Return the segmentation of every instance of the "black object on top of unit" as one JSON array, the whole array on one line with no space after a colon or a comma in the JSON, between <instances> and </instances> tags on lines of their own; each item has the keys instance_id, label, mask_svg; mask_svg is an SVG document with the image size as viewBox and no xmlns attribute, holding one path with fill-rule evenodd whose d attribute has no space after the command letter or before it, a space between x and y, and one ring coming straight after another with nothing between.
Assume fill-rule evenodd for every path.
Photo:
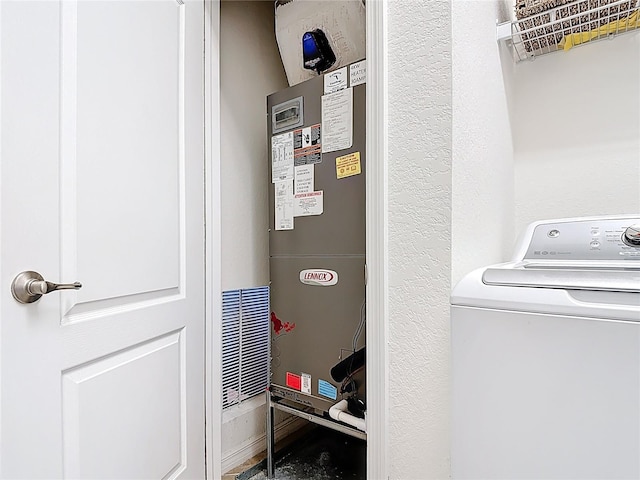
<instances>
[{"instance_id":1,"label":"black object on top of unit","mask_svg":"<svg viewBox=\"0 0 640 480\"><path fill-rule=\"evenodd\" d=\"M328 40L324 32L320 28L304 33L302 40L304 68L310 70L314 70L319 74L332 66L336 61L336 56L329 44Z\"/></svg>"}]
</instances>

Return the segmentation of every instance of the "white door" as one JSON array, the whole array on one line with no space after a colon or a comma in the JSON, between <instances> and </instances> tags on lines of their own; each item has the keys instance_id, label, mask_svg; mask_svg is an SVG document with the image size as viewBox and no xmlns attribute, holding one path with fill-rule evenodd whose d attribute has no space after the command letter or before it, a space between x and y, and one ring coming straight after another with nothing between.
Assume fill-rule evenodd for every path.
<instances>
[{"instance_id":1,"label":"white door","mask_svg":"<svg viewBox=\"0 0 640 480\"><path fill-rule=\"evenodd\" d=\"M167 0L141 1L1 1L0 5L1 57L0 109L1 193L0 469L2 478L108 478L108 479L204 478L204 375L203 78L203 2ZM53 291L31 304L20 304L11 296L11 281L24 270L35 270L50 282L82 282L81 290Z\"/></svg>"}]
</instances>

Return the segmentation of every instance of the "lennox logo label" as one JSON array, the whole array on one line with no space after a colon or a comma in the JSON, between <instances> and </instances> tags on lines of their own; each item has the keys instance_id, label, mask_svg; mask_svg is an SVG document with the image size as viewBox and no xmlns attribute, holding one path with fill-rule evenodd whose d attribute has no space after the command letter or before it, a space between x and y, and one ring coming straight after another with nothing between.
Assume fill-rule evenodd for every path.
<instances>
[{"instance_id":1,"label":"lennox logo label","mask_svg":"<svg viewBox=\"0 0 640 480\"><path fill-rule=\"evenodd\" d=\"M302 270L299 277L301 282L304 284L318 286L331 286L337 284L338 280L338 276L337 272L331 270L317 269L308 269L306 270Z\"/></svg>"}]
</instances>

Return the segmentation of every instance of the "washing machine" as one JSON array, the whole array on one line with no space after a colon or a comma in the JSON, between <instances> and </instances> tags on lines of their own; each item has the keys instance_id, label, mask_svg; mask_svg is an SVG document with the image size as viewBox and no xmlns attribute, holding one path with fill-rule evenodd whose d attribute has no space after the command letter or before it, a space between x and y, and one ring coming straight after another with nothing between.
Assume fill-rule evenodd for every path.
<instances>
[{"instance_id":1,"label":"washing machine","mask_svg":"<svg viewBox=\"0 0 640 480\"><path fill-rule=\"evenodd\" d=\"M518 242L515 254L510 262L479 269L469 274L454 288L451 301L452 353L452 477L458 479L640 479L640 218L639 214L543 221L530 224Z\"/></svg>"}]
</instances>

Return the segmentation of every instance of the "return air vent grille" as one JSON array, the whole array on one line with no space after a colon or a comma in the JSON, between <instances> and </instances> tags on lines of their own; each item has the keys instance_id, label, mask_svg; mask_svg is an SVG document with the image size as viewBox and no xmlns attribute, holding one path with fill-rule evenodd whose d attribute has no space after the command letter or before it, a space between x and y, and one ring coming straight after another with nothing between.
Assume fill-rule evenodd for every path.
<instances>
[{"instance_id":1,"label":"return air vent grille","mask_svg":"<svg viewBox=\"0 0 640 480\"><path fill-rule=\"evenodd\" d=\"M244 400L264 392L268 383L269 347L269 286L228 291L223 292L222 311L222 357L223 409L238 403Z\"/></svg>"}]
</instances>

